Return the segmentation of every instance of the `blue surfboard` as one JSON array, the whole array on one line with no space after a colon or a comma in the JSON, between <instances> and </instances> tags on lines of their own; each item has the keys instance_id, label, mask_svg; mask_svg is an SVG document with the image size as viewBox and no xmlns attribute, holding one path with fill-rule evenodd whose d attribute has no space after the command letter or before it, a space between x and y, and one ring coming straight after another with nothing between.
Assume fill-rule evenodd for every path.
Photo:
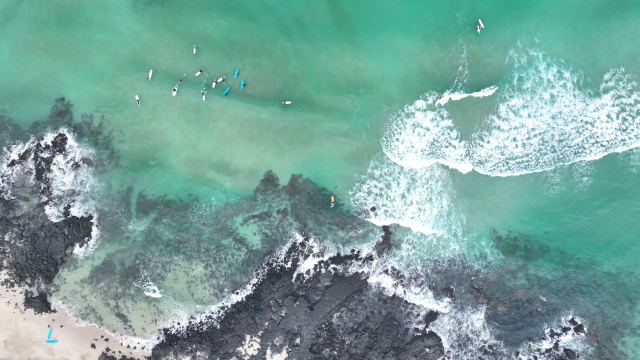
<instances>
[{"instance_id":1,"label":"blue surfboard","mask_svg":"<svg viewBox=\"0 0 640 360\"><path fill-rule=\"evenodd\" d=\"M223 95L227 95L228 91L229 93L230 88L229 86L224 92Z\"/></svg>"},{"instance_id":2,"label":"blue surfboard","mask_svg":"<svg viewBox=\"0 0 640 360\"><path fill-rule=\"evenodd\" d=\"M234 75L234 78L238 78L237 77L239 71L239 68L237 68Z\"/></svg>"},{"instance_id":3,"label":"blue surfboard","mask_svg":"<svg viewBox=\"0 0 640 360\"><path fill-rule=\"evenodd\" d=\"M244 83L244 79L242 79L241 84L241 89L243 89Z\"/></svg>"}]
</instances>

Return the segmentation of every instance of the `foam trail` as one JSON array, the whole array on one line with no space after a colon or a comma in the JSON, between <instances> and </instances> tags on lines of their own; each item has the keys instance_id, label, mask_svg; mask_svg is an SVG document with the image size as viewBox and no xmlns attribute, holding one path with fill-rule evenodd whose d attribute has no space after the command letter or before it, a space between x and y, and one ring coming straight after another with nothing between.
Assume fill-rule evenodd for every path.
<instances>
[{"instance_id":1,"label":"foam trail","mask_svg":"<svg viewBox=\"0 0 640 360\"><path fill-rule=\"evenodd\" d=\"M472 97L476 97L480 98L493 95L498 89L498 86L491 86L477 92L469 93L445 93L436 101L436 105L444 105L450 100L456 101L470 96Z\"/></svg>"}]
</instances>

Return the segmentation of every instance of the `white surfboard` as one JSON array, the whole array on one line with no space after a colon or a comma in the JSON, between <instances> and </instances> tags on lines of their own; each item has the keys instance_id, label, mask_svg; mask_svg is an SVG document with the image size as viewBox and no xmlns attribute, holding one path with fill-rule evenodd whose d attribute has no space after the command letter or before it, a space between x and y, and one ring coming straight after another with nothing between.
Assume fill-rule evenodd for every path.
<instances>
[{"instance_id":1,"label":"white surfboard","mask_svg":"<svg viewBox=\"0 0 640 360\"><path fill-rule=\"evenodd\" d=\"M196 76L198 76L204 71L200 70L194 75Z\"/></svg>"},{"instance_id":2,"label":"white surfboard","mask_svg":"<svg viewBox=\"0 0 640 360\"><path fill-rule=\"evenodd\" d=\"M195 56L196 52L196 47L194 44L193 49L193 53Z\"/></svg>"},{"instance_id":3,"label":"white surfboard","mask_svg":"<svg viewBox=\"0 0 640 360\"><path fill-rule=\"evenodd\" d=\"M135 95L135 98L138 106L140 106L140 100L138 95Z\"/></svg>"},{"instance_id":4,"label":"white surfboard","mask_svg":"<svg viewBox=\"0 0 640 360\"><path fill-rule=\"evenodd\" d=\"M479 23L482 29L483 27L484 29L484 26L481 20L482 19L479 19Z\"/></svg>"},{"instance_id":5,"label":"white surfboard","mask_svg":"<svg viewBox=\"0 0 640 360\"><path fill-rule=\"evenodd\" d=\"M206 92L203 91L201 92L202 96L202 100L205 101L205 96Z\"/></svg>"},{"instance_id":6,"label":"white surfboard","mask_svg":"<svg viewBox=\"0 0 640 360\"><path fill-rule=\"evenodd\" d=\"M215 79L214 79L212 83L212 86L210 87L215 88L216 84L217 83Z\"/></svg>"},{"instance_id":7,"label":"white surfboard","mask_svg":"<svg viewBox=\"0 0 640 360\"><path fill-rule=\"evenodd\" d=\"M223 76L216 81L218 82L223 82L224 84L224 81L226 77L227 76Z\"/></svg>"},{"instance_id":8,"label":"white surfboard","mask_svg":"<svg viewBox=\"0 0 640 360\"><path fill-rule=\"evenodd\" d=\"M178 89L178 85L176 85L173 90L172 92L173 96L176 96L177 94Z\"/></svg>"},{"instance_id":9,"label":"white surfboard","mask_svg":"<svg viewBox=\"0 0 640 360\"><path fill-rule=\"evenodd\" d=\"M150 70L149 73L147 80L148 81L150 81L152 77L153 70Z\"/></svg>"},{"instance_id":10,"label":"white surfboard","mask_svg":"<svg viewBox=\"0 0 640 360\"><path fill-rule=\"evenodd\" d=\"M286 105L288 105L292 103L291 101L285 101L287 100L283 101L280 103L284 106L282 107L286 107Z\"/></svg>"}]
</instances>

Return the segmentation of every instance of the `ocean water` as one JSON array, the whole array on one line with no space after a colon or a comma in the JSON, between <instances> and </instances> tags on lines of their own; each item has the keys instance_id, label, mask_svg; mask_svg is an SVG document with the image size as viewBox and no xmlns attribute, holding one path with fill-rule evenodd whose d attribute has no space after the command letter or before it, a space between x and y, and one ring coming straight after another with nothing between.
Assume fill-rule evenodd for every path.
<instances>
[{"instance_id":1,"label":"ocean water","mask_svg":"<svg viewBox=\"0 0 640 360\"><path fill-rule=\"evenodd\" d=\"M295 239L301 226L309 230L327 254L354 247L367 250L380 235L380 225L391 225L399 243L386 263L371 269L370 284L443 314L431 327L441 336L451 359L476 358L483 344L529 353L526 346L548 347L547 339L537 340L545 326L560 326L571 316L578 317L599 334L597 341L589 336L565 339L585 357L633 359L640 355L638 332L640 173L640 91L637 85L640 50L635 45L640 5L631 1L534 2L492 1L412 2L356 1L345 2L241 1L237 2L124 0L97 2L80 0L28 1L6 0L0 6L3 41L0 45L3 171L12 158L37 141L51 141L61 127L75 142L67 157L56 158L48 216L58 220L69 202L72 215L94 215L96 231L89 250L78 250L52 284L54 298L80 319L135 339L155 339L157 329L242 297L232 291L249 283L255 267ZM448 284L464 295L470 277L483 279L488 296L502 301L508 310L478 306L462 295L450 302L429 290L429 282ZM401 268L414 282L399 291L383 271L386 266ZM279 187L265 195L256 189L269 169L279 177ZM69 159L92 159L80 168L71 168ZM72 128L66 117L94 126ZM474 29L480 17L486 27L479 36ZM211 88L213 80L225 75L227 83ZM335 195L338 207L329 208L330 195ZM177 97L169 94L181 79ZM542 314L529 322L531 310ZM53 104L61 111L50 116ZM282 99L294 102L282 108Z\"/></svg>"}]
</instances>

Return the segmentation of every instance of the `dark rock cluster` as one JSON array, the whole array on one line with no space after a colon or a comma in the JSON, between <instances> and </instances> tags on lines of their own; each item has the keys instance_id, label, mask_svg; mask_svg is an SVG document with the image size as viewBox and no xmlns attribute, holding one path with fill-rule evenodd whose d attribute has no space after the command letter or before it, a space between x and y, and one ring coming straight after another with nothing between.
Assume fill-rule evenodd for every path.
<instances>
[{"instance_id":1,"label":"dark rock cluster","mask_svg":"<svg viewBox=\"0 0 640 360\"><path fill-rule=\"evenodd\" d=\"M75 246L84 247L92 235L93 217L72 217L68 210L70 203L66 207L61 221L54 222L50 220L45 212L45 206L49 203L52 191L50 178L52 163L55 156L66 154L69 138L64 132L60 132L49 142L38 141L27 147L15 158L8 163L2 175L0 191L0 271L6 272L7 278L2 282L6 287L22 286L33 291L25 291L25 307L33 309L37 312L48 312L52 311L45 289L53 280L62 265L69 259ZM50 121L70 122L72 118L69 103L59 98L52 110ZM9 128L14 132L21 132L19 126L14 124ZM5 119L5 127L10 121ZM87 124L82 128L92 128Z\"/></svg>"},{"instance_id":2,"label":"dark rock cluster","mask_svg":"<svg viewBox=\"0 0 640 360\"><path fill-rule=\"evenodd\" d=\"M0 191L0 260L0 270L6 271L8 278L4 282L5 286L19 285L34 288L50 284L61 266L68 258L76 245L83 246L91 238L93 222L91 217L80 217L68 216L63 221L51 222L44 211L46 203L39 200L50 192L47 174L50 164L46 159L51 152L63 152L66 142L66 135L60 133L52 143L52 148L37 145L24 151L18 160L13 161L7 165L8 169L24 165L22 161L35 161L35 183L31 183L30 174L25 174L20 171L14 172L12 180L4 176L3 181L11 183L10 195Z\"/></svg>"},{"instance_id":3,"label":"dark rock cluster","mask_svg":"<svg viewBox=\"0 0 640 360\"><path fill-rule=\"evenodd\" d=\"M411 333L403 322L405 312L412 306L399 297L389 297L368 288L366 277L363 273L347 274L335 270L335 266L352 262L370 262L372 257L363 257L356 251L344 256L339 255L317 264L312 274L305 281L300 273L295 277L298 262L305 256L309 238L291 245L281 263L267 262L268 270L263 279L245 299L228 307L218 326L211 326L213 319L191 320L184 331L176 334L165 328L163 341L154 347L151 359L189 358L216 359L242 358L243 346L253 345L256 358L265 358L268 352L272 354L287 352L289 359L439 359L443 354L443 347L440 339L435 333L427 331L428 323L416 333ZM428 322L436 320L437 314L430 314Z\"/></svg>"}]
</instances>

